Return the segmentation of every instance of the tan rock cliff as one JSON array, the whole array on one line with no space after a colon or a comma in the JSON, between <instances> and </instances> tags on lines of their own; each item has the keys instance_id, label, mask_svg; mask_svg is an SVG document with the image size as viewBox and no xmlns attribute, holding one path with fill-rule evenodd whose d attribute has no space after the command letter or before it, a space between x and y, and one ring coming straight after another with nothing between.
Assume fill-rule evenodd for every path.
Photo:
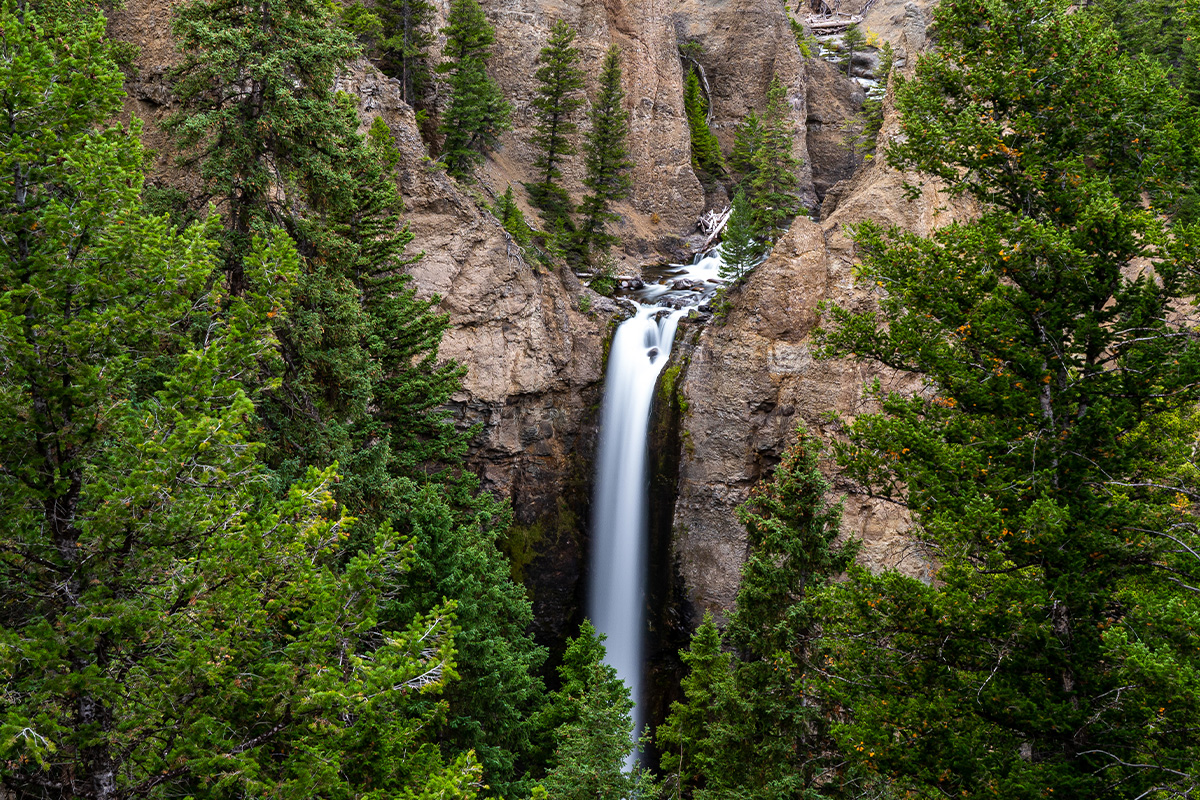
<instances>
[{"instance_id":1,"label":"tan rock cliff","mask_svg":"<svg viewBox=\"0 0 1200 800\"><path fill-rule=\"evenodd\" d=\"M489 487L512 499L520 523L553 527L560 538L539 563L542 612L550 629L566 620L582 569L578 521L586 505L608 323L617 307L582 288L572 274L533 269L476 200L530 177L534 60L555 18L576 24L587 71L593 75L610 42L624 48L626 97L632 112L631 149L636 166L634 195L620 209L629 267L655 257L646 249L687 236L706 198L691 169L678 43L695 40L712 94L714 130L728 147L737 121L751 108L761 109L773 73L788 85L806 204L828 189L825 223L799 221L744 288L730 295L735 305L725 323L702 331L681 390L690 404L685 452L680 468L675 553L694 601L705 608L729 606L745 544L731 511L774 463L800 419L819 429L825 409L854 413L866 371L850 363L813 361L810 340L817 302L826 298L870 302L851 286L852 247L839 232L841 224L871 215L925 231L935 224L933 201L902 206L899 177L876 164L855 173L859 158L839 144L841 128L855 110L854 90L834 69L802 59L779 0L487 0L484 7L498 31L494 71L515 108L514 128L482 170L477 196L429 166L411 108L400 101L397 85L362 60L345 70L337 87L357 97L363 126L379 115L387 122L403 155L399 173L416 250L426 254L411 270L420 292L439 295L452 326L440 353L469 367L463 389L454 400L463 424L482 424L470 461ZM169 31L169 0L130 0L111 16L110 33L142 47L126 111L146 121L145 140L155 150L154 181L195 190L195 178L175 167L171 144L155 125L172 109L168 70L177 57ZM867 558L877 564L903 562L902 517L895 509L850 503L846 521L868 541ZM887 1L899 42L921 15ZM579 194L580 158L565 169L567 186ZM593 306L589 314L577 310L585 293Z\"/></svg>"},{"instance_id":2,"label":"tan rock cliff","mask_svg":"<svg viewBox=\"0 0 1200 800\"><path fill-rule=\"evenodd\" d=\"M837 432L827 416L832 412L848 420L871 408L861 392L864 385L878 377L886 391L916 392L924 389L920 379L851 360L819 360L814 357L813 329L818 325L818 304L828 300L859 309L873 304L876 289L857 285L853 276L854 248L845 227L867 219L926 235L942 225L971 215L971 206L928 185L916 201L905 199L904 181L917 179L889 168L880 157L830 189L820 224L799 218L743 286L728 293L732 306L723 323L706 326L690 354L684 347L678 355L689 360L679 388L688 409L674 518L674 555L695 611L720 611L731 608L745 551L745 533L732 511L747 498L750 486L770 473L786 446L794 441L798 423L827 437ZM926 575L929 568L906 534L910 521L901 507L851 493L845 495L844 533L862 539L861 561L873 568L897 568L916 575ZM880 152L898 129L890 98L886 100ZM920 48L911 41L924 36L923 27L899 31L897 37L913 54ZM852 489L837 480L834 464L828 463L835 498Z\"/></svg>"}]
</instances>

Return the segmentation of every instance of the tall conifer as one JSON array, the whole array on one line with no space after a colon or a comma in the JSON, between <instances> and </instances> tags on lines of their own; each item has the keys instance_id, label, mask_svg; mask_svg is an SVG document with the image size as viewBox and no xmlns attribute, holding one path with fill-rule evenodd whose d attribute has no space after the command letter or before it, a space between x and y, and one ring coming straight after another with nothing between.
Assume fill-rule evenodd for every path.
<instances>
[{"instance_id":1,"label":"tall conifer","mask_svg":"<svg viewBox=\"0 0 1200 800\"><path fill-rule=\"evenodd\" d=\"M796 173L801 161L791 154L796 131L789 120L785 86L774 76L767 92L767 106L761 119L761 130L758 147L750 158L751 172L748 197L757 234L767 241L773 242L801 208L797 192L800 183Z\"/></svg>"},{"instance_id":2,"label":"tall conifer","mask_svg":"<svg viewBox=\"0 0 1200 800\"><path fill-rule=\"evenodd\" d=\"M762 123L756 111L752 109L738 125L735 131L735 141L728 160L729 166L737 175L739 182L747 186L753 176L754 170L753 160L754 156L762 146L763 128Z\"/></svg>"},{"instance_id":3,"label":"tall conifer","mask_svg":"<svg viewBox=\"0 0 1200 800\"><path fill-rule=\"evenodd\" d=\"M600 88L591 112L591 127L585 145L587 173L583 183L591 191L584 199L580 208L584 218L578 229L583 250L606 252L616 238L607 232L607 223L619 218L610 211L610 203L628 196L633 184L629 171L634 165L629 156L626 141L629 128L629 113L624 107L624 92L621 85L622 74L619 48L613 44L606 53L599 80Z\"/></svg>"},{"instance_id":4,"label":"tall conifer","mask_svg":"<svg viewBox=\"0 0 1200 800\"><path fill-rule=\"evenodd\" d=\"M467 179L475 165L482 161L484 150L493 147L502 133L510 128L511 105L505 100L499 85L486 73L495 33L477 0L452 0L446 26L440 32L447 37L442 51L443 61L436 67L436 72L447 76L450 93L448 104L441 114L440 132L445 136L441 157L448 173L459 179Z\"/></svg>"},{"instance_id":5,"label":"tall conifer","mask_svg":"<svg viewBox=\"0 0 1200 800\"><path fill-rule=\"evenodd\" d=\"M553 738L557 746L551 760L551 768L543 782L550 797L566 800L623 800L630 797L653 796L653 781L645 768L635 765L632 771L625 771L625 762L634 750L632 710L634 705L628 689L612 667L604 663L604 637L585 619L577 637L570 640L559 671L563 686L553 696L545 714L546 721L554 726Z\"/></svg>"},{"instance_id":6,"label":"tall conifer","mask_svg":"<svg viewBox=\"0 0 1200 800\"><path fill-rule=\"evenodd\" d=\"M842 44L846 49L847 53L845 57L846 63L846 74L848 78L852 77L854 56L856 52L861 52L867 40L865 36L857 24L851 24L846 29L842 35Z\"/></svg>"},{"instance_id":7,"label":"tall conifer","mask_svg":"<svg viewBox=\"0 0 1200 800\"><path fill-rule=\"evenodd\" d=\"M226 261L233 293L248 289L240 268L246 237L281 225L305 259L291 306L274 317L286 369L281 384L259 400L270 446L267 457L284 487L311 466L338 459L346 473L342 497L348 501L357 486L375 499L350 504L356 515L374 509L363 521L381 522L399 502L397 481L403 473L418 475L415 464L451 458L461 439L436 408L455 390L460 373L454 365L436 365L436 350L445 322L427 301L418 301L400 271L411 235L398 224L399 195L393 180L383 172L386 156L357 133L358 118L351 98L332 94L332 79L341 63L355 51L345 32L332 25L330 7L299 0L268 0L265 14L204 0L195 0L178 8L175 26L186 53L179 80L184 110L170 121L189 159L196 160L210 196L228 199ZM389 415L388 410L404 397L404 411ZM250 91L230 95L230 85L250 86Z\"/></svg>"},{"instance_id":8,"label":"tall conifer","mask_svg":"<svg viewBox=\"0 0 1200 800\"><path fill-rule=\"evenodd\" d=\"M754 238L757 234L752 218L752 212L747 203L744 192L739 189L734 197L729 218L723 232L721 245L722 265L720 272L722 277L737 281L746 275L758 262L765 246Z\"/></svg>"},{"instance_id":9,"label":"tall conifer","mask_svg":"<svg viewBox=\"0 0 1200 800\"><path fill-rule=\"evenodd\" d=\"M829 719L831 710L807 686L822 670L815 645L820 632L819 591L854 562L855 545L834 545L839 531L841 509L825 500L830 486L817 468L821 449L814 437L802 432L798 442L788 449L771 479L756 486L737 514L746 527L749 552L743 568L735 605L723 637L709 617L693 637L690 650L682 655L690 672L683 682L685 701L673 704L667 722L659 731L662 770L678 783L680 794L713 797L822 797L824 787L835 787ZM722 644L731 647L732 654L722 653Z\"/></svg>"},{"instance_id":10,"label":"tall conifer","mask_svg":"<svg viewBox=\"0 0 1200 800\"><path fill-rule=\"evenodd\" d=\"M379 43L382 54L380 65L384 72L400 81L402 98L411 105L419 107L432 81L428 49L434 38L430 25L437 10L429 0L381 0L376 6L382 25L382 37Z\"/></svg>"},{"instance_id":11,"label":"tall conifer","mask_svg":"<svg viewBox=\"0 0 1200 800\"><path fill-rule=\"evenodd\" d=\"M531 104L539 115L531 141L539 152L533 163L541 178L526 187L533 203L541 212L548 226L552 228L561 223L568 226L572 207L568 192L557 182L561 177L560 165L563 158L577 152L571 138L578 128L572 116L584 102L582 91L584 81L582 69L578 66L580 54L574 43L577 31L560 18L552 27L546 46L540 51L537 61L540 65L535 74L539 88Z\"/></svg>"},{"instance_id":12,"label":"tall conifer","mask_svg":"<svg viewBox=\"0 0 1200 800\"><path fill-rule=\"evenodd\" d=\"M176 8L172 29L186 52L173 85L182 109L167 122L186 154L185 163L197 167L205 188L197 203L215 202L229 223L222 255L234 295L248 290L242 264L251 236L295 215L295 209L308 198L332 192L335 154L323 145L340 135L345 117L334 98L332 88L337 69L357 52L350 33L333 24L329 7L313 0L266 0L253 8L237 2L194 0Z\"/></svg>"},{"instance_id":13,"label":"tall conifer","mask_svg":"<svg viewBox=\"0 0 1200 800\"><path fill-rule=\"evenodd\" d=\"M708 124L707 119L708 102L701 91L699 78L695 69L691 68L686 74L684 88L684 109L689 128L692 152L693 167L701 171L703 177L714 180L725 174L725 166L719 143Z\"/></svg>"}]
</instances>

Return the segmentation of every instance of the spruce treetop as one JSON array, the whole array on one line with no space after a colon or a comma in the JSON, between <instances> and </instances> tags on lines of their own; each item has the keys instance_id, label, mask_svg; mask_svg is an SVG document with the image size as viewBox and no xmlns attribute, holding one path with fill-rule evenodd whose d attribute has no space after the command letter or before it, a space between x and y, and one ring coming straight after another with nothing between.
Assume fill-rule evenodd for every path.
<instances>
[{"instance_id":1,"label":"spruce treetop","mask_svg":"<svg viewBox=\"0 0 1200 800\"><path fill-rule=\"evenodd\" d=\"M486 62L490 56L495 37L494 29L488 21L480 4L475 0L451 0L446 26L439 31L447 38L442 50L443 61L435 69L440 74L452 74L461 69L463 64L470 60Z\"/></svg>"}]
</instances>

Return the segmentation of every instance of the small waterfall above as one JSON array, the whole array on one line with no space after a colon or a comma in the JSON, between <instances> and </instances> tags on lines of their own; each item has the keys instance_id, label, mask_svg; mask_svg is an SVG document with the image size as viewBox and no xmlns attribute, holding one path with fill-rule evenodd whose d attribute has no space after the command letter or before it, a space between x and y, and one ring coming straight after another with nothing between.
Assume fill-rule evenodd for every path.
<instances>
[{"instance_id":1,"label":"small waterfall above","mask_svg":"<svg viewBox=\"0 0 1200 800\"><path fill-rule=\"evenodd\" d=\"M606 634L607 661L629 687L636 705L634 710L635 738L640 732L644 718L641 708L644 658L647 534L649 507L647 434L656 382L670 357L679 319L711 297L721 284L719 251L714 251L690 265L673 265L657 271L656 280L631 294L637 311L615 331L609 355L601 420L592 509L592 536L588 615L599 632Z\"/></svg>"}]
</instances>

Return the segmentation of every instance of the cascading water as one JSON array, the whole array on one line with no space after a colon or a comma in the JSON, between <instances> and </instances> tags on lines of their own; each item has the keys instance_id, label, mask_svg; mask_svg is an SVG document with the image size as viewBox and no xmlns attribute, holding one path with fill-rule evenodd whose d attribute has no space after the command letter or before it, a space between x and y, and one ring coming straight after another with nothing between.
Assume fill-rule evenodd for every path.
<instances>
[{"instance_id":1,"label":"cascading water","mask_svg":"<svg viewBox=\"0 0 1200 800\"><path fill-rule=\"evenodd\" d=\"M643 714L639 711L642 687L648 515L647 433L656 380L669 359L679 319L710 297L719 284L720 253L716 251L687 266L673 265L656 283L647 285L636 294L637 312L617 328L611 345L601 419L592 520L592 545L588 613L597 630L606 635L607 660L629 687L634 702L635 739L642 728Z\"/></svg>"}]
</instances>

